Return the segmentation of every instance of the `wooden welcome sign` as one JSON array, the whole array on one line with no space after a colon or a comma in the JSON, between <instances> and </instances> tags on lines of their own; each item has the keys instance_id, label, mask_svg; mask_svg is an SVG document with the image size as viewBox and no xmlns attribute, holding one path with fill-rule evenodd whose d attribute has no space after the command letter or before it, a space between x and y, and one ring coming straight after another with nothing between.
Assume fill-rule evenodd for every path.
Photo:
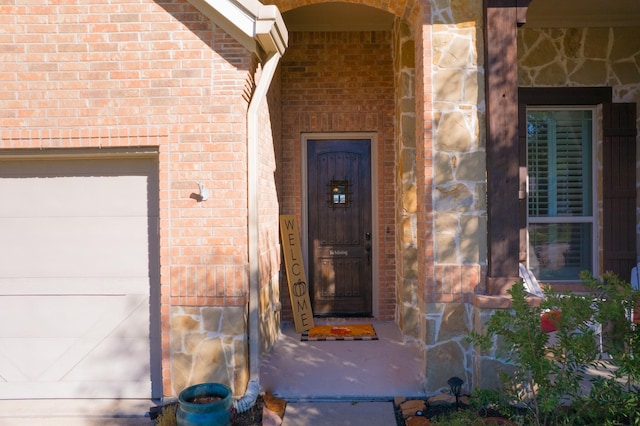
<instances>
[{"instance_id":1,"label":"wooden welcome sign","mask_svg":"<svg viewBox=\"0 0 640 426\"><path fill-rule=\"evenodd\" d=\"M303 262L297 223L295 215L280 215L280 222L281 238L289 291L293 313L296 332L301 333L314 327L313 315L310 302L309 289Z\"/></svg>"}]
</instances>

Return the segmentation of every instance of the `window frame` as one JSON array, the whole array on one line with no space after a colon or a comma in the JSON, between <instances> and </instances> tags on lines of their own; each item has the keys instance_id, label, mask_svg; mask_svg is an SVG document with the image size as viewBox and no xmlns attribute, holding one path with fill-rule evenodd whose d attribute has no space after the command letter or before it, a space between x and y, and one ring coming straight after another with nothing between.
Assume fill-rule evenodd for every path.
<instances>
[{"instance_id":1,"label":"window frame","mask_svg":"<svg viewBox=\"0 0 640 426\"><path fill-rule=\"evenodd\" d=\"M592 105L568 105L564 104L536 105L524 104L525 121L524 125L528 128L528 112L533 111L591 111L591 141L590 145L591 197L590 215L574 216L554 216L536 217L532 220L529 214L530 186L529 161L527 146L526 144L524 155L526 174L526 197L525 201L526 245L526 266L530 267L530 224L570 224L587 223L591 224L591 232L590 257L591 265L590 269L597 277L599 272L599 257L600 245L599 241L600 215L598 195L600 193L598 185L600 180L598 175L599 127L600 115L596 106ZM556 280L541 278L546 282L553 284L573 283L579 281L579 276L574 279L560 279Z\"/></svg>"}]
</instances>

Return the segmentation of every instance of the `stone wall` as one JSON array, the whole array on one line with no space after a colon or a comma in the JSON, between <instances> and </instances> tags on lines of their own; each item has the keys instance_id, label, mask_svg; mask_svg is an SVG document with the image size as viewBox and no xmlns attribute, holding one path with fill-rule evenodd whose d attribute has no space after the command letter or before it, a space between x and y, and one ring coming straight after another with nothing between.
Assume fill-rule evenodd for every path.
<instances>
[{"instance_id":1,"label":"stone wall","mask_svg":"<svg viewBox=\"0 0 640 426\"><path fill-rule=\"evenodd\" d=\"M234 395L243 395L248 381L248 346L246 330L247 324L246 308L242 307L171 307L171 331L170 342L172 358L171 379L173 386L173 392L176 396L183 388L199 383L210 382L221 383L230 386Z\"/></svg>"},{"instance_id":2,"label":"stone wall","mask_svg":"<svg viewBox=\"0 0 640 426\"><path fill-rule=\"evenodd\" d=\"M472 359L470 372L471 374L468 384L468 390L479 389L497 389L501 382L499 376L500 372L510 373L514 369L513 365L500 358L497 352L497 342L493 342L492 347L484 351L475 346L472 346ZM474 331L484 333L486 330L486 324L492 315L498 310L507 309L511 307L511 298L506 296L487 296L478 294L473 297L470 310L472 326Z\"/></svg>"},{"instance_id":3,"label":"stone wall","mask_svg":"<svg viewBox=\"0 0 640 426\"><path fill-rule=\"evenodd\" d=\"M618 28L554 28L550 29L520 28L518 32L518 78L520 86L534 87L595 86L609 86L613 88L613 98L615 102L633 102L640 103L640 27L622 27Z\"/></svg>"},{"instance_id":4,"label":"stone wall","mask_svg":"<svg viewBox=\"0 0 640 426\"><path fill-rule=\"evenodd\" d=\"M444 7L433 11L433 93L435 116L435 141L434 145L436 238L436 263L441 264L467 265L472 264L486 264L486 174L484 136L484 74L482 68L482 1L474 1L456 8L457 2L442 2Z\"/></svg>"},{"instance_id":5,"label":"stone wall","mask_svg":"<svg viewBox=\"0 0 640 426\"><path fill-rule=\"evenodd\" d=\"M427 368L425 386L428 392L448 389L447 381L450 377L455 376L462 378L465 383L470 383L472 378L472 368L473 362L470 351L472 346L465 340L469 336L472 320L471 304L463 303L430 303L426 314L427 328L427 338L426 342L427 354Z\"/></svg>"},{"instance_id":6,"label":"stone wall","mask_svg":"<svg viewBox=\"0 0 640 426\"><path fill-rule=\"evenodd\" d=\"M417 208L416 158L415 56L414 55L415 45L408 22L397 19L392 30L393 44L393 60L395 84L396 108L395 114L396 164L396 234L397 248L396 252L397 296L397 320L405 335L414 338L420 338L420 313L417 290L418 273Z\"/></svg>"}]
</instances>

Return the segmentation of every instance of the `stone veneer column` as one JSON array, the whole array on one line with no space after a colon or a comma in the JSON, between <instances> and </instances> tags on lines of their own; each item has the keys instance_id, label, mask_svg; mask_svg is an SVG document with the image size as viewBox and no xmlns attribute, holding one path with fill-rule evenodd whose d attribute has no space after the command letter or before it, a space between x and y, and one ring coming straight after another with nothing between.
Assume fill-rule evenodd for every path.
<instances>
[{"instance_id":1,"label":"stone veneer column","mask_svg":"<svg viewBox=\"0 0 640 426\"><path fill-rule=\"evenodd\" d=\"M484 141L484 77L482 69L482 39L483 9L481 0L465 1L432 1L432 23L434 134L433 158L434 178L433 200L435 259L435 283L425 291L426 350L427 358L425 387L428 393L448 388L447 381L452 376L461 377L467 386L472 382L473 362L471 347L466 341L473 324L471 296L481 282L486 260L487 215L486 210L486 159Z\"/></svg>"},{"instance_id":2,"label":"stone veneer column","mask_svg":"<svg viewBox=\"0 0 640 426\"><path fill-rule=\"evenodd\" d=\"M417 221L416 145L415 54L414 56L415 44L408 22L396 19L393 29L393 45L396 106L395 133L397 159L396 164L396 222L400 225L396 228L397 236L397 260L396 270L398 287L397 294L397 317L404 334L413 338L420 338L420 309L418 305L417 282L418 278Z\"/></svg>"},{"instance_id":3,"label":"stone veneer column","mask_svg":"<svg viewBox=\"0 0 640 426\"><path fill-rule=\"evenodd\" d=\"M248 348L246 332L247 322L245 307L208 307L171 307L171 330L172 378L173 390L176 395L184 388L197 383L212 382L220 383L230 386L234 395L242 395L248 381Z\"/></svg>"}]
</instances>

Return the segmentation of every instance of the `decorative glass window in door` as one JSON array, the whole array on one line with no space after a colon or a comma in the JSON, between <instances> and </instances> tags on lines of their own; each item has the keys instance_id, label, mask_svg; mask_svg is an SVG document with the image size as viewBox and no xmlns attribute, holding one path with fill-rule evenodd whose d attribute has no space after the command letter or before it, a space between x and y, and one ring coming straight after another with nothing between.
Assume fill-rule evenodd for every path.
<instances>
[{"instance_id":1,"label":"decorative glass window in door","mask_svg":"<svg viewBox=\"0 0 640 426\"><path fill-rule=\"evenodd\" d=\"M329 204L335 208L338 207L346 208L350 201L349 184L347 180L331 180L329 185L330 189L329 195L330 197Z\"/></svg>"},{"instance_id":2,"label":"decorative glass window in door","mask_svg":"<svg viewBox=\"0 0 640 426\"><path fill-rule=\"evenodd\" d=\"M527 113L527 159L528 181L528 228L529 242L528 257L529 267L542 281L577 281L582 270L594 270L595 224L593 154L593 109L570 109L528 108Z\"/></svg>"}]
</instances>

